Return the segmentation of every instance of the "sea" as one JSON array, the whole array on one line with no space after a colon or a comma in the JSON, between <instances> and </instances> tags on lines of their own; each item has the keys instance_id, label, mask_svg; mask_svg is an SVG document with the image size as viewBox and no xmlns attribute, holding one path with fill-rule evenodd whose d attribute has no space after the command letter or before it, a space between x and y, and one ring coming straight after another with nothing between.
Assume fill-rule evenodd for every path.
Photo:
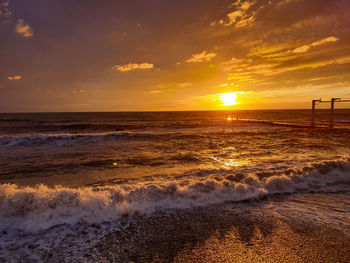
<instances>
[{"instance_id":1,"label":"sea","mask_svg":"<svg viewBox=\"0 0 350 263\"><path fill-rule=\"evenodd\" d=\"M311 110L210 111L180 112L109 112L85 113L0 113L0 262L97 262L99 252L96 248L109 234L117 231L121 232L131 225L138 226L152 216L170 213L174 216L200 209L204 211L223 204L232 208L244 206L246 210L261 204L276 215L293 219L303 218L312 222L327 225L350 236L350 109L336 109L334 129L329 128L329 114L327 110L319 110L316 117L316 128L310 128Z\"/></svg>"}]
</instances>

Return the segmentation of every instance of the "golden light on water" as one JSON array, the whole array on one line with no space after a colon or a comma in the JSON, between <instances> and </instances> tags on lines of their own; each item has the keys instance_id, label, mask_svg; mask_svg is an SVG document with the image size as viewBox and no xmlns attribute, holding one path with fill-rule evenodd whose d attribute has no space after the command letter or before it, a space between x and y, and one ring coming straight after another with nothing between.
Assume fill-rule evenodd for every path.
<instances>
[{"instance_id":1,"label":"golden light on water","mask_svg":"<svg viewBox=\"0 0 350 263\"><path fill-rule=\"evenodd\" d=\"M222 102L224 106L228 106L237 104L238 103L237 100L237 93L235 92L232 92L228 93L224 93L220 94L220 99Z\"/></svg>"}]
</instances>

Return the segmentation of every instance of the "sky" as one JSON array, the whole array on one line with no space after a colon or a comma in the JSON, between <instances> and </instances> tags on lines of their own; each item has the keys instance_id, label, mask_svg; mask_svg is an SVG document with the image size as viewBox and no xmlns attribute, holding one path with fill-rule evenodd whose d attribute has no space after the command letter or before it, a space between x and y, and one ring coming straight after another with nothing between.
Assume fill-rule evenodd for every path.
<instances>
[{"instance_id":1,"label":"sky","mask_svg":"<svg viewBox=\"0 0 350 263\"><path fill-rule=\"evenodd\" d=\"M0 112L123 111L200 110L310 108L311 100L321 98L327 100L333 97L350 98L350 0L137 0L104 0L62 0L58 1L36 0L0 0ZM226 103L222 99L224 93L234 94L235 103Z\"/></svg>"}]
</instances>

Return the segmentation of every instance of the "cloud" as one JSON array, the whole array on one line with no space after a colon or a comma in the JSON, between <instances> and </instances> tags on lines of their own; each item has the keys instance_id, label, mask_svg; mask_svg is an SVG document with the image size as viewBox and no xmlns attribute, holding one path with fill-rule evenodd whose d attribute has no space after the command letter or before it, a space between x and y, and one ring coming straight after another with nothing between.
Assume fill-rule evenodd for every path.
<instances>
[{"instance_id":1,"label":"cloud","mask_svg":"<svg viewBox=\"0 0 350 263\"><path fill-rule=\"evenodd\" d=\"M18 34L23 36L24 37L32 37L33 35L33 29L27 24L25 24L23 19L18 19L15 28L15 32Z\"/></svg>"},{"instance_id":2,"label":"cloud","mask_svg":"<svg viewBox=\"0 0 350 263\"><path fill-rule=\"evenodd\" d=\"M133 63L128 63L130 64L121 65L117 65L113 66L113 69L122 72L124 72L136 70L152 69L154 68L154 64L148 63L143 63L139 64Z\"/></svg>"},{"instance_id":3,"label":"cloud","mask_svg":"<svg viewBox=\"0 0 350 263\"><path fill-rule=\"evenodd\" d=\"M212 60L217 54L215 53L208 53L207 51L203 51L202 53L193 54L191 58L186 61L189 63L195 63L208 62Z\"/></svg>"},{"instance_id":4,"label":"cloud","mask_svg":"<svg viewBox=\"0 0 350 263\"><path fill-rule=\"evenodd\" d=\"M340 20L339 15L322 16L318 15L316 16L310 17L296 22L291 25L290 28L298 30L303 29L315 30L315 28L319 28L326 29L330 26L335 24Z\"/></svg>"},{"instance_id":5,"label":"cloud","mask_svg":"<svg viewBox=\"0 0 350 263\"><path fill-rule=\"evenodd\" d=\"M279 7L280 6L288 4L292 2L295 2L299 0L283 0L279 2L275 5Z\"/></svg>"},{"instance_id":6,"label":"cloud","mask_svg":"<svg viewBox=\"0 0 350 263\"><path fill-rule=\"evenodd\" d=\"M333 36L326 38L323 39L312 43L311 46L316 46L325 44L331 42L335 42L339 40L339 39Z\"/></svg>"},{"instance_id":7,"label":"cloud","mask_svg":"<svg viewBox=\"0 0 350 263\"><path fill-rule=\"evenodd\" d=\"M0 17L4 18L5 19L11 18L12 14L12 13L9 9L9 2L7 1L3 2L1 2L0 5ZM1 22L4 22L9 21L7 20L3 21Z\"/></svg>"},{"instance_id":8,"label":"cloud","mask_svg":"<svg viewBox=\"0 0 350 263\"><path fill-rule=\"evenodd\" d=\"M296 53L303 53L307 52L310 48L310 46L308 45L303 45L303 46L296 48L291 52Z\"/></svg>"},{"instance_id":9,"label":"cloud","mask_svg":"<svg viewBox=\"0 0 350 263\"><path fill-rule=\"evenodd\" d=\"M231 60L221 63L221 66L224 71L229 71L233 69L235 69L239 67L242 68L242 66L246 66L247 64L243 62L250 62L244 59L240 59L236 58L233 57ZM241 64L244 63L243 65Z\"/></svg>"},{"instance_id":10,"label":"cloud","mask_svg":"<svg viewBox=\"0 0 350 263\"><path fill-rule=\"evenodd\" d=\"M3 1L5 2L0 2L0 24L7 24L11 23L12 12L10 11L9 6L9 1Z\"/></svg>"},{"instance_id":11,"label":"cloud","mask_svg":"<svg viewBox=\"0 0 350 263\"><path fill-rule=\"evenodd\" d=\"M228 22L223 25L228 26L229 26L233 25L234 27L239 28L246 27L250 25L254 22L256 17L257 11L252 11L250 10L253 5L255 5L256 1L250 1L246 0L248 1L238 1L232 5L236 6L236 10L228 14L227 13L227 18Z\"/></svg>"},{"instance_id":12,"label":"cloud","mask_svg":"<svg viewBox=\"0 0 350 263\"><path fill-rule=\"evenodd\" d=\"M290 61L299 57L297 56L310 50L311 48L329 43L338 41L339 39L333 36L316 41L312 42L309 44L305 44L296 48L294 43L286 42L282 42L276 45L265 44L259 47L254 47L250 50L248 55L251 57L259 57L266 60L270 62L276 62L281 63L285 61ZM326 50L327 54L330 51Z\"/></svg>"},{"instance_id":13,"label":"cloud","mask_svg":"<svg viewBox=\"0 0 350 263\"><path fill-rule=\"evenodd\" d=\"M155 86L153 90L145 91L144 94L157 94L166 92L170 92L175 90L179 88L185 88L193 85L193 83L191 82L164 82L166 83L162 83Z\"/></svg>"},{"instance_id":14,"label":"cloud","mask_svg":"<svg viewBox=\"0 0 350 263\"><path fill-rule=\"evenodd\" d=\"M151 90L143 93L146 94L156 94L161 93L167 91L165 90Z\"/></svg>"},{"instance_id":15,"label":"cloud","mask_svg":"<svg viewBox=\"0 0 350 263\"><path fill-rule=\"evenodd\" d=\"M339 40L339 39L333 36L329 37L322 39L318 41L312 42L312 43L308 45L304 45L300 47L296 48L291 52L295 53L302 53L306 52L312 47L313 47L326 44L331 42L335 42Z\"/></svg>"},{"instance_id":16,"label":"cloud","mask_svg":"<svg viewBox=\"0 0 350 263\"><path fill-rule=\"evenodd\" d=\"M22 76L18 75L13 75L15 76L8 76L8 80L18 80L22 79Z\"/></svg>"},{"instance_id":17,"label":"cloud","mask_svg":"<svg viewBox=\"0 0 350 263\"><path fill-rule=\"evenodd\" d=\"M80 94L86 93L86 90L82 90L84 89L80 90L72 90L72 93L75 94L82 93Z\"/></svg>"},{"instance_id":18,"label":"cloud","mask_svg":"<svg viewBox=\"0 0 350 263\"><path fill-rule=\"evenodd\" d=\"M178 87L182 88L191 86L194 84L190 82L185 82L183 83L177 83Z\"/></svg>"},{"instance_id":19,"label":"cloud","mask_svg":"<svg viewBox=\"0 0 350 263\"><path fill-rule=\"evenodd\" d=\"M300 75L302 79L306 76L310 77L313 72L325 72L327 67L334 67L339 68L343 65L350 63L350 56L339 56L341 57L331 58L322 57L310 60L308 57L305 61L296 60L292 60L292 62L277 62L254 57L241 59L237 58L233 58L220 64L219 65L222 71L227 72L226 79L240 86L255 84L257 89L266 86L274 86L277 82L280 86L284 81L291 80L291 83L300 81ZM297 79L293 79L296 75ZM290 86L293 84L286 84ZM318 42L312 42L317 44Z\"/></svg>"}]
</instances>

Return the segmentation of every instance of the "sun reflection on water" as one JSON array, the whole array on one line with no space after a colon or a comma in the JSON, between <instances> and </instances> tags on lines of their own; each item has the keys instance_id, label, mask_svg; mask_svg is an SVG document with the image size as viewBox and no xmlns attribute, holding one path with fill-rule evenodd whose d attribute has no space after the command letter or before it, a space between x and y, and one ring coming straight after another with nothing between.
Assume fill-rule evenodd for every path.
<instances>
[{"instance_id":1,"label":"sun reflection on water","mask_svg":"<svg viewBox=\"0 0 350 263\"><path fill-rule=\"evenodd\" d=\"M239 167L247 165L250 162L247 160L242 160L238 159L238 155L236 152L236 148L234 147L226 147L221 150L222 155L220 156L213 156L210 158L216 162L212 165L218 168L222 168L227 169L235 167Z\"/></svg>"}]
</instances>

